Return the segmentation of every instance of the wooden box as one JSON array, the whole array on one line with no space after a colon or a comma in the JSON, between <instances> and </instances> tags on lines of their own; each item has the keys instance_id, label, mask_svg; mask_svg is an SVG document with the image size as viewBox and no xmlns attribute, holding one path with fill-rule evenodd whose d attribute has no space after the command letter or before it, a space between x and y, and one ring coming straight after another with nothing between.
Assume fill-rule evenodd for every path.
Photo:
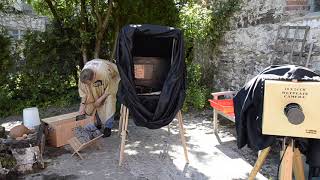
<instances>
[{"instance_id":1,"label":"wooden box","mask_svg":"<svg viewBox=\"0 0 320 180\"><path fill-rule=\"evenodd\" d=\"M320 139L319 107L320 97L320 82L316 82L306 81L296 82L273 80L266 80L265 82L264 93L262 129L262 133L268 135L286 136L293 137L313 138ZM304 120L297 124L291 123L285 114L285 109L287 105L293 103L298 104L301 108L303 112L304 116Z\"/></svg>"},{"instance_id":2,"label":"wooden box","mask_svg":"<svg viewBox=\"0 0 320 180\"><path fill-rule=\"evenodd\" d=\"M60 147L65 145L69 143L67 141L73 137L74 137L73 129L78 126L82 126L82 127L90 123L94 123L94 118L89 116L85 119L76 121L76 117L78 114L78 112L73 112L75 113L71 113L52 117L43 119L41 120L45 123L48 124L49 128L48 140L50 145L56 147Z\"/></svg>"}]
</instances>

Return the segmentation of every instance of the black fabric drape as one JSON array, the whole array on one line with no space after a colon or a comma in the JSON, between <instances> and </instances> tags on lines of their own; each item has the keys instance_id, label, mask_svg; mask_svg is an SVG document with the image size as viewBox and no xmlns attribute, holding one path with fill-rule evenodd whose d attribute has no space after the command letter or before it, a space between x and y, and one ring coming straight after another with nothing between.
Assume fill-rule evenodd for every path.
<instances>
[{"instance_id":1,"label":"black fabric drape","mask_svg":"<svg viewBox=\"0 0 320 180\"><path fill-rule=\"evenodd\" d=\"M122 28L119 34L116 51L117 66L120 74L121 79L118 92L118 100L123 104L128 107L136 125L139 126L143 126L152 129L157 129L169 124L173 119L177 113L182 107L185 98L186 84L185 80L186 72L184 57L184 45L183 36L180 30L168 27L153 25L129 25ZM135 88L133 68L133 57L132 53L134 42L134 37L137 35L142 36L146 36L154 38L171 38L176 40L176 44L173 55L173 60L168 74L161 91L160 97L145 97L138 96ZM152 104L152 108L148 106L148 100Z\"/></svg>"},{"instance_id":2,"label":"black fabric drape","mask_svg":"<svg viewBox=\"0 0 320 180\"><path fill-rule=\"evenodd\" d=\"M275 142L276 136L264 135L262 133L262 116L263 108L264 86L264 80L280 80L289 81L293 79L296 79L300 81L319 81L319 75L309 69L303 67L292 65L286 65L282 66L271 66L265 69L258 75L248 82L237 94L234 98L234 106L238 148L242 148L246 145L255 150L261 150L271 145ZM309 169L313 172L313 176L320 176L319 172L320 164L320 140L314 139L305 139L297 138L297 144L301 146L299 147L307 156L307 161L311 168ZM319 118L319 124L320 122L320 116Z\"/></svg>"}]
</instances>

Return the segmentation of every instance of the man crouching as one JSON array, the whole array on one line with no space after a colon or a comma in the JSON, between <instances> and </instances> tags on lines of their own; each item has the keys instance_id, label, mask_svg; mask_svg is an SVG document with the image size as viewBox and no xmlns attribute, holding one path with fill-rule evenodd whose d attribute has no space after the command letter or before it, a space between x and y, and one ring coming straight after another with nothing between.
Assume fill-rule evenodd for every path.
<instances>
[{"instance_id":1,"label":"man crouching","mask_svg":"<svg viewBox=\"0 0 320 180\"><path fill-rule=\"evenodd\" d=\"M114 118L114 114L116 110L116 96L118 88L118 84L120 80L119 72L115 64L105 60L101 59L94 59L87 62L82 70L80 74L79 83L79 94L81 98L81 102L79 110L79 114L83 114L92 115L95 113L96 119L96 126L99 130L103 124L103 131L104 137L108 137L111 135L111 131L113 124Z\"/></svg>"}]
</instances>

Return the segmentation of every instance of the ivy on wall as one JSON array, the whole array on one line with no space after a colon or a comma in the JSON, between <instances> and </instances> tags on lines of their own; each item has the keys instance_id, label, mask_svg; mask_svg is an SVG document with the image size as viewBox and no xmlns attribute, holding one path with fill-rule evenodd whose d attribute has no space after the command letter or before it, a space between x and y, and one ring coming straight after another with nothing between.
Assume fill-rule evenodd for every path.
<instances>
[{"instance_id":1,"label":"ivy on wall","mask_svg":"<svg viewBox=\"0 0 320 180\"><path fill-rule=\"evenodd\" d=\"M211 19L210 24L208 30L208 37L213 50L215 51L220 43L226 31L230 29L230 21L236 11L240 10L240 7L242 0L229 0L223 1L219 0L221 1L216 1L211 5L211 9L214 9L211 15Z\"/></svg>"},{"instance_id":2,"label":"ivy on wall","mask_svg":"<svg viewBox=\"0 0 320 180\"><path fill-rule=\"evenodd\" d=\"M240 9L241 0L217 0L204 5L199 3L198 1L190 1L183 6L180 11L180 28L184 31L186 47L186 55L188 70L188 84L187 95L184 108L185 111L191 107L198 109L203 109L207 103L207 100L210 96L210 90L214 89L211 85L215 72L214 67L207 66L208 63L199 64L197 60L193 61L197 58L193 56L195 43L204 45L209 43L209 47L212 52L211 56L217 56L219 52L218 46L221 42L226 31L230 30L230 21L236 11ZM205 60L209 62L209 59Z\"/></svg>"}]
</instances>

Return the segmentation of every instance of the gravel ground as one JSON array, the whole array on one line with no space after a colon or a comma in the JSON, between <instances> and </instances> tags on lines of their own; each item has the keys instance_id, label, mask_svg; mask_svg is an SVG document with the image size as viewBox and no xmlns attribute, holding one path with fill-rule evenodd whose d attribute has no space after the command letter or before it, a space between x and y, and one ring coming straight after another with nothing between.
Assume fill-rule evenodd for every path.
<instances>
[{"instance_id":1,"label":"gravel ground","mask_svg":"<svg viewBox=\"0 0 320 180\"><path fill-rule=\"evenodd\" d=\"M149 180L189 179L200 180L215 179L219 180L230 179L234 180L247 179L253 165L257 156L257 152L254 152L248 148L238 149L236 145L235 132L234 124L221 118L219 122L220 126L218 135L219 139L213 132L212 123L212 115L210 109L202 112L190 112L183 115L186 132L186 136L189 153L190 163L186 165L176 119L170 125L171 131L169 135L167 127L155 130L135 126L131 118L129 121L129 137L126 144L125 159L122 167L118 167L119 149L120 139L117 135L117 126L115 126L111 137L101 139L102 149L89 148L82 152L86 160L81 160L77 157L71 157L70 147L58 148L47 147L44 157L46 162L46 168L42 171L21 177L25 179L86 179ZM275 179L279 158L278 153L278 147L275 147L269 156L257 179ZM46 110L40 110L41 118L48 117L65 113L76 111L78 107L76 105L69 108L50 108ZM0 120L7 123L22 119L22 117L16 116Z\"/></svg>"}]
</instances>

